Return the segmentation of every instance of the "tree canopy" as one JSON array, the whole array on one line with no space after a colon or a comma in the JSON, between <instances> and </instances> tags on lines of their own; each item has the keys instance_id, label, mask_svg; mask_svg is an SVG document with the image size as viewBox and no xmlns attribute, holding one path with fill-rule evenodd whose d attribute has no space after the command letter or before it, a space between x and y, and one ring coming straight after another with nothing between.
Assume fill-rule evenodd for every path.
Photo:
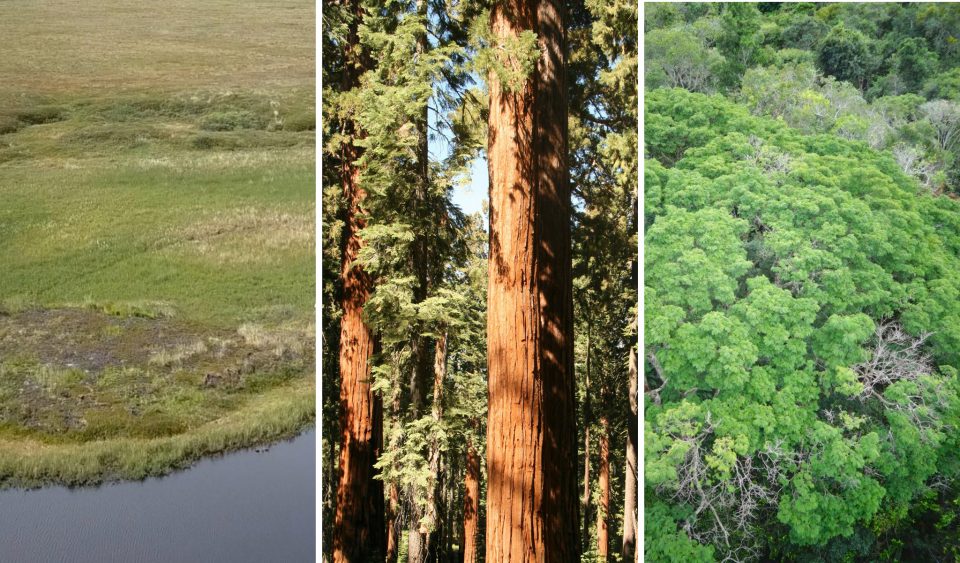
<instances>
[{"instance_id":1,"label":"tree canopy","mask_svg":"<svg viewBox=\"0 0 960 563\"><path fill-rule=\"evenodd\" d=\"M811 561L952 560L960 551L956 538L958 445L955 423L960 413L960 203L930 187L938 184L903 163L908 146L915 149L914 159L940 158L949 163L954 101L924 98L944 65L957 63L952 44L921 25L893 45L889 41L906 19L926 21L922 7L779 4L766 8L660 6L646 13L648 57L665 57L655 46L662 33L693 33L719 17L720 27L742 31L719 51L728 61L739 51L741 63L700 81L716 88L691 88L662 81L657 59L646 77L645 118L645 442L647 559L652 561L769 560ZM901 90L887 94L872 87L884 72L896 76ZM749 25L731 25L747 17Z\"/></svg>"}]
</instances>

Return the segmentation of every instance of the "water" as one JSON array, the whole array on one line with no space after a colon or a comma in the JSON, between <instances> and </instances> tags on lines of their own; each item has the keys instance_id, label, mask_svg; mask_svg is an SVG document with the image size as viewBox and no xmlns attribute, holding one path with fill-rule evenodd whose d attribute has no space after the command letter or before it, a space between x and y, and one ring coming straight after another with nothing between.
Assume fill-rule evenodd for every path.
<instances>
[{"instance_id":1,"label":"water","mask_svg":"<svg viewBox=\"0 0 960 563\"><path fill-rule=\"evenodd\" d=\"M288 442L277 443L265 452L245 451L202 461L190 469L165 477L79 489L52 487L29 491L19 490L0 491L0 561L32 563L123 563L182 562L225 563L300 562L315 561L315 430L311 430Z\"/></svg>"}]
</instances>

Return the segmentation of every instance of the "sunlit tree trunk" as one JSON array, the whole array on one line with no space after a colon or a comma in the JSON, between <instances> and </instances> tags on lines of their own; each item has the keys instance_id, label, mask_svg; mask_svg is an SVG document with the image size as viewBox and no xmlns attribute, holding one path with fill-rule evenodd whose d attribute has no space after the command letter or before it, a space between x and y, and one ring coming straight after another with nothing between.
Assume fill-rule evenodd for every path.
<instances>
[{"instance_id":1,"label":"sunlit tree trunk","mask_svg":"<svg viewBox=\"0 0 960 563\"><path fill-rule=\"evenodd\" d=\"M581 549L586 552L589 548L589 528L590 476L590 429L591 417L590 374L591 346L590 329L588 324L587 335L585 398L584 421L584 466L583 489L581 500L581 507L583 524Z\"/></svg>"},{"instance_id":2,"label":"sunlit tree trunk","mask_svg":"<svg viewBox=\"0 0 960 563\"><path fill-rule=\"evenodd\" d=\"M397 518L399 507L399 493L396 484L391 483L388 488L389 493L387 520L386 559L386 563L396 563L398 556L398 543L399 531L397 527Z\"/></svg>"},{"instance_id":3,"label":"sunlit tree trunk","mask_svg":"<svg viewBox=\"0 0 960 563\"><path fill-rule=\"evenodd\" d=\"M638 425L638 380L637 349L634 345L630 348L629 367L629 411L627 419L628 430L627 434L624 513L623 518L623 546L622 551L623 561L628 562L637 560L637 539L638 517L637 509L638 461L637 453Z\"/></svg>"},{"instance_id":4,"label":"sunlit tree trunk","mask_svg":"<svg viewBox=\"0 0 960 563\"><path fill-rule=\"evenodd\" d=\"M570 265L570 193L567 164L567 119L562 4L559 0L504 0L493 5L490 28L495 41L508 40L529 29L537 35L541 54L535 69L519 89L511 91L491 72L488 77L490 98L488 155L490 180L490 244L488 304L488 360L489 390L487 458L488 476L486 562L579 562L579 541L572 314L572 291Z\"/></svg>"},{"instance_id":5,"label":"sunlit tree trunk","mask_svg":"<svg viewBox=\"0 0 960 563\"><path fill-rule=\"evenodd\" d=\"M463 563L475 563L479 560L477 548L477 539L479 528L480 486L480 460L472 442L468 442L467 447L466 468L465 475L463 542Z\"/></svg>"},{"instance_id":6,"label":"sunlit tree trunk","mask_svg":"<svg viewBox=\"0 0 960 563\"><path fill-rule=\"evenodd\" d=\"M333 562L360 562L383 556L385 547L383 486L381 481L374 479L374 465L382 446L382 406L379 398L372 392L369 361L374 351L374 337L362 318L363 309L371 290L371 279L355 261L362 244L359 234L365 223L360 215L365 193L359 182L360 171L355 162L362 153L352 140L363 136L349 121L345 127L346 139L341 148L341 173L343 192L347 205L345 220L341 276L343 290L341 304L342 309L339 357L340 391L340 441L339 474L333 543ZM348 37L344 91L357 87L364 57L360 56L357 29L362 11L357 0L350 7L354 17Z\"/></svg>"},{"instance_id":7,"label":"sunlit tree trunk","mask_svg":"<svg viewBox=\"0 0 960 563\"><path fill-rule=\"evenodd\" d=\"M596 521L598 544L598 559L605 562L608 557L609 542L608 531L609 492L609 422L607 417L604 413L600 418L599 455L599 471L598 480L600 495Z\"/></svg>"},{"instance_id":8,"label":"sunlit tree trunk","mask_svg":"<svg viewBox=\"0 0 960 563\"><path fill-rule=\"evenodd\" d=\"M419 522L411 520L408 532L408 563L423 563L425 560L425 547L423 541L423 537L419 530Z\"/></svg>"},{"instance_id":9,"label":"sunlit tree trunk","mask_svg":"<svg viewBox=\"0 0 960 563\"><path fill-rule=\"evenodd\" d=\"M399 487L395 481L391 481L387 487L388 501L386 517L386 563L397 563L399 554L400 529L398 521L401 503ZM401 407L401 375L399 371L393 371L391 379L391 391L389 413L389 428L392 432L400 425Z\"/></svg>"}]
</instances>

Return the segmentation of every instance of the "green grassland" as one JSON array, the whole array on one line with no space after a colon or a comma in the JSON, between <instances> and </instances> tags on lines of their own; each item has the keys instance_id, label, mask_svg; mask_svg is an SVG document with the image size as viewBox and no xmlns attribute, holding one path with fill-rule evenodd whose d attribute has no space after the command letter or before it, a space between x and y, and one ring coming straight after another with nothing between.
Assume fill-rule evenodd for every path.
<instances>
[{"instance_id":1,"label":"green grassland","mask_svg":"<svg viewBox=\"0 0 960 563\"><path fill-rule=\"evenodd\" d=\"M159 4L111 1L90 4L14 1L0 5L0 33L7 47L0 61L0 486L33 486L51 482L78 484L162 474L206 455L290 436L314 420L314 51L313 2L248 3L179 1Z\"/></svg>"}]
</instances>

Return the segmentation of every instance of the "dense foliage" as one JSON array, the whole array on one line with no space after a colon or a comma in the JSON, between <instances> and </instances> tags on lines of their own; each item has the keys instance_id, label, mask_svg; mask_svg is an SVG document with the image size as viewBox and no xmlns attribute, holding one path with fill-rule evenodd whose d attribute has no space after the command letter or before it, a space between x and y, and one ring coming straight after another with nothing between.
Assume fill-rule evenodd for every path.
<instances>
[{"instance_id":1,"label":"dense foliage","mask_svg":"<svg viewBox=\"0 0 960 563\"><path fill-rule=\"evenodd\" d=\"M645 11L646 88L681 87L691 91L721 93L747 106L754 114L783 119L788 125L812 133L831 133L844 138L865 141L875 148L892 151L900 168L934 192L960 193L960 55L956 27L960 20L960 9L951 4L834 4L788 3L780 4L650 4Z\"/></svg>"},{"instance_id":2,"label":"dense foliage","mask_svg":"<svg viewBox=\"0 0 960 563\"><path fill-rule=\"evenodd\" d=\"M488 74L508 84L523 85L539 56L535 35L521 33L512 44L495 44L491 39L489 1L335 1L324 8L324 82L323 328L324 522L329 535L336 510L338 427L340 308L343 284L340 272L348 203L343 193L344 141L361 147L359 183L365 193L361 211L365 224L358 234L364 243L357 261L371 277L372 288L363 316L378 342L370 362L373 391L383 406L383 445L375 466L385 490L388 527L397 543L387 542L387 559L446 560L471 541L464 536L470 455L484 457L487 401L487 311L488 239L485 214L464 215L453 202L453 194L487 144ZM624 501L628 473L636 487L636 467L627 465L625 446L631 425L629 357L635 337L638 152L637 6L631 1L593 0L570 4L566 17L570 139L569 167L574 195L573 254L578 399L594 398L592 411L579 410L579 428L592 428L593 446L580 451L580 468L588 470L584 541L585 552L634 559L636 504ZM482 530L486 476L481 470L479 516ZM602 455L597 445L599 433L605 434L610 447ZM350 72L363 67L358 84L349 85ZM481 547L475 557L483 559L482 536L472 540ZM608 477L603 491L597 475L603 471Z\"/></svg>"},{"instance_id":3,"label":"dense foliage","mask_svg":"<svg viewBox=\"0 0 960 563\"><path fill-rule=\"evenodd\" d=\"M756 5L654 5L646 11L647 68L645 110L645 378L646 555L648 560L953 561L960 553L957 530L958 420L960 413L960 204L943 193L959 189L948 173L956 158L951 129L958 101L950 89L958 62L954 36L942 24L960 12L948 5L764 4ZM677 80L672 52L682 47L698 52L696 80Z\"/></svg>"}]
</instances>

